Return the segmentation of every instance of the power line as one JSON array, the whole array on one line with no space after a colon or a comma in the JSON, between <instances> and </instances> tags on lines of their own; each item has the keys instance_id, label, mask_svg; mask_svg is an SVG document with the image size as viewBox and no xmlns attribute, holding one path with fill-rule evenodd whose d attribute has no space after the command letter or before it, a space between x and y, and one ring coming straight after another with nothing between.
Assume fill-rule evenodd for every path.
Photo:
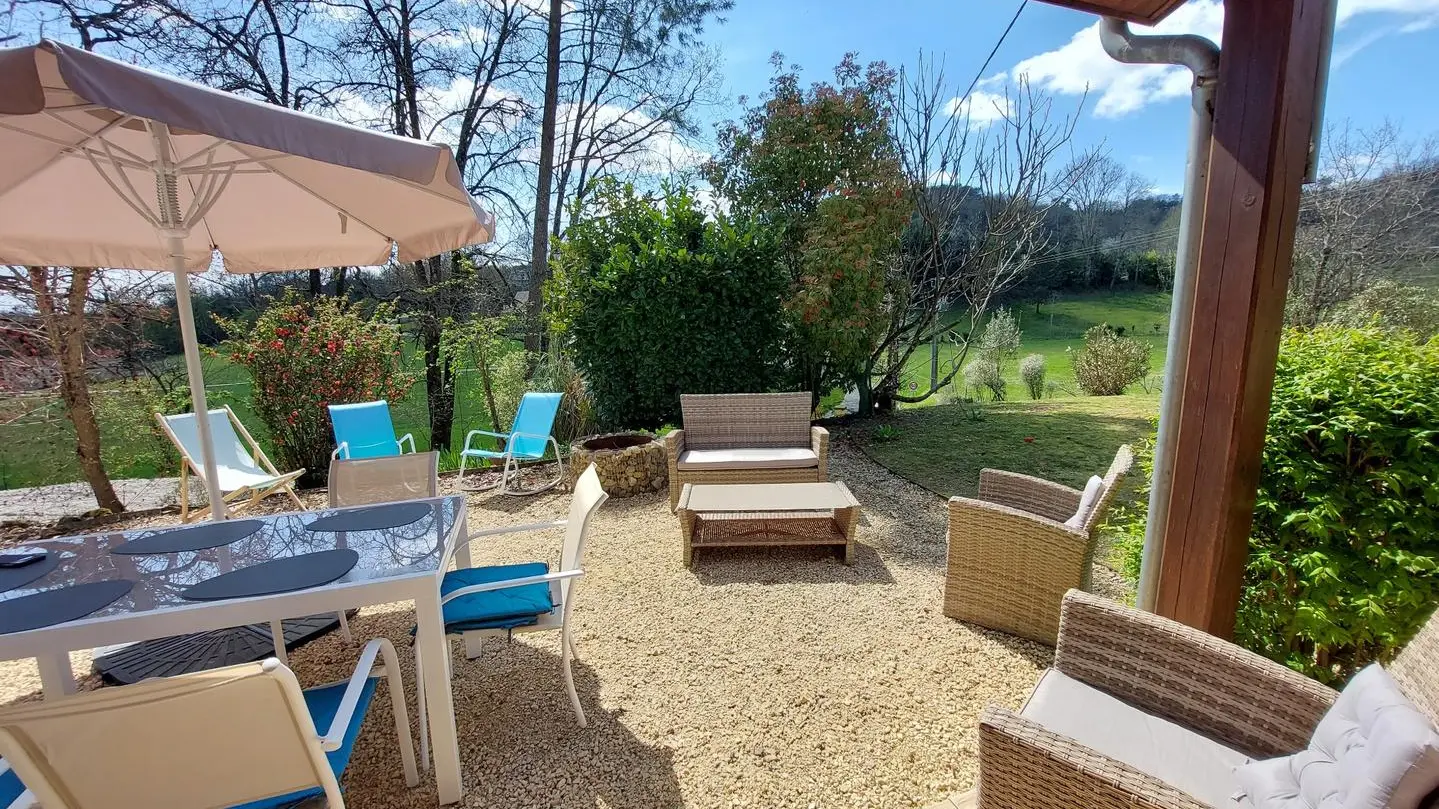
<instances>
[{"instance_id":1,"label":"power line","mask_svg":"<svg viewBox=\"0 0 1439 809\"><path fill-rule=\"evenodd\" d=\"M965 93L961 96L955 109L960 109L967 100L987 70L992 60L1014 27L1021 14L1027 5L1028 0L1021 0L1013 16L984 61Z\"/></svg>"}]
</instances>

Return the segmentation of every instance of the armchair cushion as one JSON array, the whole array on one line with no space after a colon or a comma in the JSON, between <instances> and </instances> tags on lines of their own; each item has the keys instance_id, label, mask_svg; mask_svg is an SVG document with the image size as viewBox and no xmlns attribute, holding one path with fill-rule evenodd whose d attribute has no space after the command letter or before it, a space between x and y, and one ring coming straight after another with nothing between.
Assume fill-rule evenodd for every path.
<instances>
[{"instance_id":1,"label":"armchair cushion","mask_svg":"<svg viewBox=\"0 0 1439 809\"><path fill-rule=\"evenodd\" d=\"M442 609L447 632L454 632L523 626L536 623L538 617L555 609L549 584L537 583L461 596L443 605ZM537 562L458 569L446 573L441 584L441 596L463 587L547 574L549 570L548 564Z\"/></svg>"},{"instance_id":2,"label":"armchair cushion","mask_svg":"<svg viewBox=\"0 0 1439 809\"><path fill-rule=\"evenodd\" d=\"M810 448L737 448L732 449L686 450L679 456L678 469L690 471L752 469L779 469L816 467L819 463L818 455Z\"/></svg>"},{"instance_id":3,"label":"armchair cushion","mask_svg":"<svg viewBox=\"0 0 1439 809\"><path fill-rule=\"evenodd\" d=\"M1053 669L1046 671L1020 715L1048 731L1067 738L1190 795L1202 803L1214 806L1229 806L1236 787L1235 766L1248 764L1250 758L1205 736L1170 721L1145 712L1104 692Z\"/></svg>"},{"instance_id":4,"label":"armchair cushion","mask_svg":"<svg viewBox=\"0 0 1439 809\"><path fill-rule=\"evenodd\" d=\"M1255 762L1238 768L1235 775L1243 792L1257 809L1414 809L1439 783L1439 736L1426 718L1414 707L1383 668L1375 663L1354 676L1316 727L1308 748L1292 755Z\"/></svg>"},{"instance_id":5,"label":"armchair cushion","mask_svg":"<svg viewBox=\"0 0 1439 809\"><path fill-rule=\"evenodd\" d=\"M1090 477L1082 493L1076 512L1063 523L1067 526L1079 530L1083 530L1085 525L1100 499L1104 488L1104 480L1097 475Z\"/></svg>"}]
</instances>

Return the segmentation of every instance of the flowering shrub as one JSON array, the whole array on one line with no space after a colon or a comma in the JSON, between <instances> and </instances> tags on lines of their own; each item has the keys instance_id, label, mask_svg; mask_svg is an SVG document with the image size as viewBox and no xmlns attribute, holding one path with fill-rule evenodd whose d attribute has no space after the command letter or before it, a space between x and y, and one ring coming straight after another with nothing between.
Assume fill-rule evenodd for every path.
<instances>
[{"instance_id":1,"label":"flowering shrub","mask_svg":"<svg viewBox=\"0 0 1439 809\"><path fill-rule=\"evenodd\" d=\"M1072 358L1077 385L1086 395L1095 396L1121 395L1128 386L1143 379L1150 371L1149 347L1135 338L1123 336L1123 329L1114 329L1105 324L1090 328L1084 335L1085 344Z\"/></svg>"},{"instance_id":2,"label":"flowering shrub","mask_svg":"<svg viewBox=\"0 0 1439 809\"><path fill-rule=\"evenodd\" d=\"M1046 360L1042 354L1030 354L1022 359L1020 363L1020 376L1031 398L1035 400L1042 399L1045 391Z\"/></svg>"},{"instance_id":3,"label":"flowering shrub","mask_svg":"<svg viewBox=\"0 0 1439 809\"><path fill-rule=\"evenodd\" d=\"M343 299L331 298L303 299L291 290L285 296L267 308L251 329L217 318L228 333L246 335L226 341L220 350L223 357L248 369L253 381L252 395L255 412L264 423L274 444L275 462L283 470L306 468L302 483L312 485L323 483L334 443L327 405L385 399L393 403L403 397L415 378L401 369L401 337L390 307L382 305L367 317Z\"/></svg>"}]
</instances>

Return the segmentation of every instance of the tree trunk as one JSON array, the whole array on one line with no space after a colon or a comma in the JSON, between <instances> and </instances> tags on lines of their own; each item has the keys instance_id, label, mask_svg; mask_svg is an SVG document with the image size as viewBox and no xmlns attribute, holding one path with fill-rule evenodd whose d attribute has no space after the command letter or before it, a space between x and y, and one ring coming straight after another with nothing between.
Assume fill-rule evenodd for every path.
<instances>
[{"instance_id":1,"label":"tree trunk","mask_svg":"<svg viewBox=\"0 0 1439 809\"><path fill-rule=\"evenodd\" d=\"M318 268L313 268L308 271L308 293L310 298L319 298L323 291L322 274L322 270Z\"/></svg>"},{"instance_id":2,"label":"tree trunk","mask_svg":"<svg viewBox=\"0 0 1439 809\"><path fill-rule=\"evenodd\" d=\"M440 353L442 329L438 321L428 320L421 329L421 340L425 363L425 379L430 428L430 446L432 450L443 451L450 449L454 422L454 373L451 363L443 362Z\"/></svg>"},{"instance_id":3,"label":"tree trunk","mask_svg":"<svg viewBox=\"0 0 1439 809\"><path fill-rule=\"evenodd\" d=\"M348 274L349 267L345 266L335 268L334 274L334 297L341 298L345 297L347 288Z\"/></svg>"},{"instance_id":4,"label":"tree trunk","mask_svg":"<svg viewBox=\"0 0 1439 809\"><path fill-rule=\"evenodd\" d=\"M532 256L528 308L535 324L526 338L527 348L532 351L540 350L541 329L537 325L542 309L541 292L548 273L549 228L559 85L563 0L550 0L549 9L546 77L534 219Z\"/></svg>"},{"instance_id":5,"label":"tree trunk","mask_svg":"<svg viewBox=\"0 0 1439 809\"><path fill-rule=\"evenodd\" d=\"M60 393L68 417L76 431L76 454L83 474L91 489L100 508L116 513L124 512L124 506L116 494L102 462L100 432L89 394L85 363L85 306L92 268L73 268L64 312L57 310L55 296L58 289L58 279L52 288L49 271L42 267L29 267L30 284L55 357L60 367Z\"/></svg>"}]
</instances>

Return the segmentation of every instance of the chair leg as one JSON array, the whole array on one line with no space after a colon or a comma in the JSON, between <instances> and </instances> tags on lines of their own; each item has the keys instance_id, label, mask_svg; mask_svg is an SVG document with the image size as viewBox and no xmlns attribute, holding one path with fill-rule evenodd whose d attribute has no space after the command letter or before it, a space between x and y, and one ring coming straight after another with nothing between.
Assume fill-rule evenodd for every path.
<instances>
[{"instance_id":1,"label":"chair leg","mask_svg":"<svg viewBox=\"0 0 1439 809\"><path fill-rule=\"evenodd\" d=\"M571 666L571 661L573 646L567 623L562 629L562 660L564 680L570 700L580 727L587 727L587 721L575 687Z\"/></svg>"},{"instance_id":2,"label":"chair leg","mask_svg":"<svg viewBox=\"0 0 1439 809\"><path fill-rule=\"evenodd\" d=\"M577 647L572 634L568 639L568 645L573 659L579 660L579 657Z\"/></svg>"},{"instance_id":3,"label":"chair leg","mask_svg":"<svg viewBox=\"0 0 1439 809\"><path fill-rule=\"evenodd\" d=\"M467 457L462 451L460 458L460 463L458 475L456 481L456 489L460 488L463 481L467 463Z\"/></svg>"},{"instance_id":4,"label":"chair leg","mask_svg":"<svg viewBox=\"0 0 1439 809\"><path fill-rule=\"evenodd\" d=\"M424 678L422 674L422 665L420 648L417 642L414 646L414 676L416 684L417 704L417 710L419 718L420 752L420 763L423 770L428 773L430 769L430 748Z\"/></svg>"},{"instance_id":5,"label":"chair leg","mask_svg":"<svg viewBox=\"0 0 1439 809\"><path fill-rule=\"evenodd\" d=\"M337 616L339 623L340 632L347 643L353 643L353 638L346 614L344 610L337 612Z\"/></svg>"},{"instance_id":6,"label":"chair leg","mask_svg":"<svg viewBox=\"0 0 1439 809\"><path fill-rule=\"evenodd\" d=\"M273 619L270 623L270 630L272 634L272 641L274 646L275 656L282 664L288 665L287 654L282 621Z\"/></svg>"}]
</instances>

